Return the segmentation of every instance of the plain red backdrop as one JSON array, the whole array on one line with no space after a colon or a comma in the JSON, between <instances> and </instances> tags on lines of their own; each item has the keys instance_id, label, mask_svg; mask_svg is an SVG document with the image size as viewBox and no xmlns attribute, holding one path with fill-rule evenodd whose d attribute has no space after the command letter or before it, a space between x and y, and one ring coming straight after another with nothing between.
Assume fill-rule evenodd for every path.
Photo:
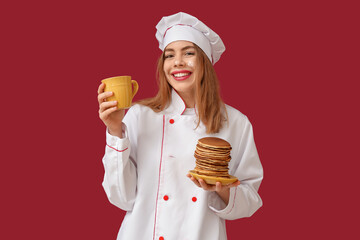
<instances>
[{"instance_id":1,"label":"plain red backdrop","mask_svg":"<svg viewBox=\"0 0 360 240\"><path fill-rule=\"evenodd\" d=\"M156 93L155 73L156 61L160 53L155 36L155 26L162 16L184 11L197 17L208 25L222 37L227 49L215 67L221 83L222 96L226 103L238 109L248 116L254 127L255 139L266 175L259 191L264 201L263 207L250 218L227 221L228 239L354 239L358 237L357 222L352 219L359 214L359 194L355 187L359 181L357 177L359 118L358 84L359 78L359 16L355 1L287 1L283 0L265 1L190 1L172 2L160 0L154 1L19 1L1 5L1 72L3 85L1 99L3 111L1 128L2 136L1 213L3 225L0 239L115 239L125 212L109 204L102 187L103 167L101 161L105 147L105 128L98 118L97 88L102 78L119 75L131 75L139 82L140 88L135 100L152 96Z\"/></svg>"}]
</instances>

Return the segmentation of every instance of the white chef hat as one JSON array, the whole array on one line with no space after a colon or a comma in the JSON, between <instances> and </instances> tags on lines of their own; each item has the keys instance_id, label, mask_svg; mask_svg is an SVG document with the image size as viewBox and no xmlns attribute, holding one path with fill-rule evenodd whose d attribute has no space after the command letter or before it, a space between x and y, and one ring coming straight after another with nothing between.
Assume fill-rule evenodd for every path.
<instances>
[{"instance_id":1,"label":"white chef hat","mask_svg":"<svg viewBox=\"0 0 360 240\"><path fill-rule=\"evenodd\" d=\"M225 47L221 39L218 34L213 31L202 22L196 18L186 13L180 12L170 16L164 17L160 20L156 27L157 31L156 33L156 37L159 42L159 48L164 52L165 47L172 42L180 40L190 41L200 47L205 53L214 65L220 58L221 54L225 51Z\"/></svg>"}]
</instances>

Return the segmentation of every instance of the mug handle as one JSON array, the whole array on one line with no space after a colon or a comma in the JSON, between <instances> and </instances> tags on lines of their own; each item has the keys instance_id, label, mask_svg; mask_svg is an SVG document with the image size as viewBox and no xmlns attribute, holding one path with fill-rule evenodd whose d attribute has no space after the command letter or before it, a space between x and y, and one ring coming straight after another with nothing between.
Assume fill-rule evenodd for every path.
<instances>
[{"instance_id":1,"label":"mug handle","mask_svg":"<svg viewBox=\"0 0 360 240\"><path fill-rule=\"evenodd\" d=\"M131 83L133 88L132 95L132 100L133 98L137 92L138 90L138 84L135 80L131 80Z\"/></svg>"}]
</instances>

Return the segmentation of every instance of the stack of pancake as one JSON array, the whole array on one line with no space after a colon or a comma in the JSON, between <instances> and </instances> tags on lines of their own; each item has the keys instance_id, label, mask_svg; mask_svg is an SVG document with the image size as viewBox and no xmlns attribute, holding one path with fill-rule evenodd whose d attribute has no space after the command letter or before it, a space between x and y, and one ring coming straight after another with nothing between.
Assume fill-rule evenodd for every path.
<instances>
[{"instance_id":1,"label":"stack of pancake","mask_svg":"<svg viewBox=\"0 0 360 240\"><path fill-rule=\"evenodd\" d=\"M214 177L229 178L228 169L229 171L228 164L231 159L230 152L232 148L230 144L226 141L222 139L214 137L206 137L198 140L198 143L194 155L196 159L196 164L194 172L200 175L202 175Z\"/></svg>"}]
</instances>

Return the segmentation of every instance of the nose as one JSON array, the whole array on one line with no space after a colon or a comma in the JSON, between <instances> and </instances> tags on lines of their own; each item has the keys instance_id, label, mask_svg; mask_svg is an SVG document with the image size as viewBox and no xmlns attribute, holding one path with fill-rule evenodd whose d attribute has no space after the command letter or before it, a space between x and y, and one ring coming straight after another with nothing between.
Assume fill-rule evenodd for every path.
<instances>
[{"instance_id":1,"label":"nose","mask_svg":"<svg viewBox=\"0 0 360 240\"><path fill-rule=\"evenodd\" d=\"M185 64L183 59L181 55L180 56L176 56L175 59L174 64L176 67L180 66L184 66Z\"/></svg>"}]
</instances>

